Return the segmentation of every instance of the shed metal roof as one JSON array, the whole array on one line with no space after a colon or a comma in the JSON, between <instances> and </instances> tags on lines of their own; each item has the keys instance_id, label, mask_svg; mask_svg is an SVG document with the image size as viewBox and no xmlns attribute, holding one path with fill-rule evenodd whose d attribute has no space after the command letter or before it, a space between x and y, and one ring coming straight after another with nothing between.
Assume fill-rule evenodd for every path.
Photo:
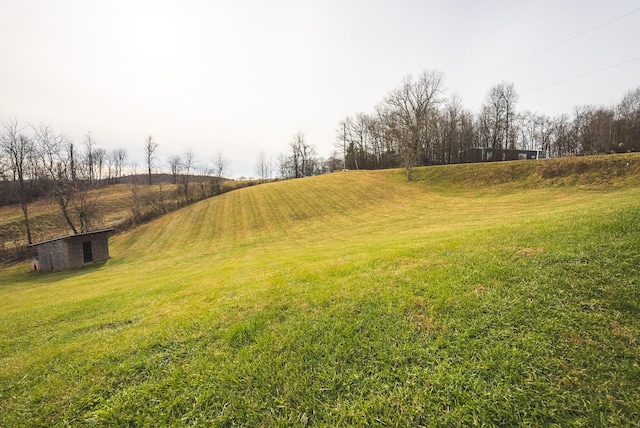
<instances>
[{"instance_id":1,"label":"shed metal roof","mask_svg":"<svg viewBox=\"0 0 640 428\"><path fill-rule=\"evenodd\" d=\"M61 240L65 240L85 236L107 233L115 231L115 228L110 228L106 229L102 229L83 233L77 234L68 235L43 241L29 245L31 247L36 247L43 244Z\"/></svg>"}]
</instances>

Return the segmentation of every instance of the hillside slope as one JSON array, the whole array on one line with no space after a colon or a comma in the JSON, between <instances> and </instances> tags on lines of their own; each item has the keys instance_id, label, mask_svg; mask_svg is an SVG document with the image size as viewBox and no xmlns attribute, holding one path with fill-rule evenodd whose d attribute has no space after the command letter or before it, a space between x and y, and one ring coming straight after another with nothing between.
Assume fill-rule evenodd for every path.
<instances>
[{"instance_id":1,"label":"hillside slope","mask_svg":"<svg viewBox=\"0 0 640 428\"><path fill-rule=\"evenodd\" d=\"M89 209L92 230L113 227L125 230L138 223L147 221L188 204L185 200L183 185L169 184L170 178L166 175L154 175L152 185L147 185L147 177L135 177L129 176L123 179L128 184L106 184L90 189L85 196ZM67 235L72 232L63 216L55 199L50 197L30 202L28 208L31 233L33 242L39 242ZM16 249L28 246L22 208L18 205L0 206L0 263L4 255L8 259L14 259ZM189 186L190 202L211 197L213 182L211 177L205 178L194 176ZM225 179L221 184L222 193L256 184L258 181L238 181ZM76 228L79 228L77 209L78 196L68 206L70 216Z\"/></svg>"},{"instance_id":2,"label":"hillside slope","mask_svg":"<svg viewBox=\"0 0 640 428\"><path fill-rule=\"evenodd\" d=\"M640 412L640 286L640 188L637 156L626 155L612 175L599 158L586 159L577 165L527 162L416 169L416 182L406 183L400 171L356 171L262 185L231 192L177 211L112 239L110 261L80 270L38 275L19 265L3 271L0 289L0 425L150 425L395 425L399 426L506 425L630 425Z\"/></svg>"}]
</instances>

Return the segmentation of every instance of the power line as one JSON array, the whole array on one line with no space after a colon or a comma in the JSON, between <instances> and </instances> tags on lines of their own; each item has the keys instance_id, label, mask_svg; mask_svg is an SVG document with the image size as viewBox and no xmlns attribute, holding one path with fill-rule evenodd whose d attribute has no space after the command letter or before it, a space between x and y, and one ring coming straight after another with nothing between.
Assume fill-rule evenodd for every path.
<instances>
[{"instance_id":1,"label":"power line","mask_svg":"<svg viewBox=\"0 0 640 428\"><path fill-rule=\"evenodd\" d=\"M636 61L640 60L640 56L635 58L634 58L618 63L611 65L595 70L576 76L560 81L542 86L523 92L521 94L526 94L540 90L545 89L552 87L571 81L575 80L594 74L613 68L630 63Z\"/></svg>"},{"instance_id":2,"label":"power line","mask_svg":"<svg viewBox=\"0 0 640 428\"><path fill-rule=\"evenodd\" d=\"M633 10L606 22L605 22L557 43L507 64L462 83L462 86L480 79L505 69L523 62L531 58L563 45L583 36L599 29L640 11L640 7Z\"/></svg>"}]
</instances>

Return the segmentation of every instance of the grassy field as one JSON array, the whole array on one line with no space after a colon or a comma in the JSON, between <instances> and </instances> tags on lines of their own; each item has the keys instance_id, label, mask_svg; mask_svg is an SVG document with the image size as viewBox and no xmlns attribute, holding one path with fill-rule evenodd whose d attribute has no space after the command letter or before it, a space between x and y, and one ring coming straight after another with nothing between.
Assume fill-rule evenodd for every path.
<instances>
[{"instance_id":1,"label":"grassy field","mask_svg":"<svg viewBox=\"0 0 640 428\"><path fill-rule=\"evenodd\" d=\"M131 222L132 212L132 194L129 186L124 184L117 184L90 190L87 199L91 205L95 205L93 221L105 227L117 226L127 222ZM34 243L70 234L71 231L54 200L45 198L29 204L30 223ZM0 249L10 249L17 245L27 245L23 213L18 205L0 207ZM139 185L139 198L143 201L151 199L157 199L158 186ZM176 189L176 185L164 185L165 198L167 199L167 205L175 206L173 194ZM75 223L77 223L77 216L73 209L69 209Z\"/></svg>"},{"instance_id":2,"label":"grassy field","mask_svg":"<svg viewBox=\"0 0 640 428\"><path fill-rule=\"evenodd\" d=\"M136 185L139 220L134 220L134 197L132 184L111 184L89 190L87 194L88 205L91 206L91 220L92 230L110 227L127 229L136 223L145 222L185 205L183 186L174 184L160 184L146 185L147 176L136 179L141 184ZM67 235L71 232L54 198L44 198L28 204L32 242L39 242ZM1 252L6 249L11 256L11 251L28 245L23 213L19 205L0 206L0 262L2 261ZM202 185L208 190L211 178L203 181L197 177L193 177L189 187L190 201L203 200ZM221 190L225 192L257 184L257 180L246 180L240 181L223 179ZM77 213L72 203L68 209L73 222L79 228ZM161 209L161 200L165 211Z\"/></svg>"},{"instance_id":3,"label":"grassy field","mask_svg":"<svg viewBox=\"0 0 640 428\"><path fill-rule=\"evenodd\" d=\"M250 187L201 202L112 238L110 261L83 269L50 274L30 273L25 263L0 270L0 426L638 426L640 412L640 156L624 155L577 159L417 168L414 182L405 183L402 171L348 172Z\"/></svg>"}]
</instances>

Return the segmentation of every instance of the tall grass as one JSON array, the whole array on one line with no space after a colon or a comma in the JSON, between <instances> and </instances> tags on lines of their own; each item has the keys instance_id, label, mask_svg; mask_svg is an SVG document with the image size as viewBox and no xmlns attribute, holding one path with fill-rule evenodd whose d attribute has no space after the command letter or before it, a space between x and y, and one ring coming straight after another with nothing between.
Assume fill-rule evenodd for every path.
<instances>
[{"instance_id":1,"label":"tall grass","mask_svg":"<svg viewBox=\"0 0 640 428\"><path fill-rule=\"evenodd\" d=\"M318 425L323 426L464 426L468 425L631 426L637 423L640 410L639 309L640 192L634 177L625 174L608 184L529 183L528 172L509 182L491 184L487 178L453 186L456 168L418 170L421 182L403 183L401 171L352 172L264 185L229 193L178 211L112 240L112 258L106 263L79 270L36 276L20 265L0 272L0 426L228 426Z\"/></svg>"}]
</instances>

